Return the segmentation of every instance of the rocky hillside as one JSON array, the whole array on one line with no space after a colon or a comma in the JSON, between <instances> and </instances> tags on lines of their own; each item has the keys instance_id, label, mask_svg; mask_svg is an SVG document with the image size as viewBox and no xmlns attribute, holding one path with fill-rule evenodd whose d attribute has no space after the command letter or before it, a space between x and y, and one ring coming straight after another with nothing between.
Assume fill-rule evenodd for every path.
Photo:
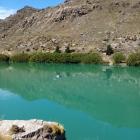
<instances>
[{"instance_id":1,"label":"rocky hillside","mask_svg":"<svg viewBox=\"0 0 140 140\"><path fill-rule=\"evenodd\" d=\"M8 53L8 54L20 52L34 52L38 51L49 52L53 52L57 46L63 51L68 46L76 52L89 52L94 51L105 52L107 45L111 45L115 51L122 51L128 54L130 52L137 51L140 47L140 0L67 0L63 3L55 7L49 7L45 9L36 9L27 6L17 12L16 14L9 17L4 20L0 20L0 49L2 53Z\"/></svg>"}]
</instances>

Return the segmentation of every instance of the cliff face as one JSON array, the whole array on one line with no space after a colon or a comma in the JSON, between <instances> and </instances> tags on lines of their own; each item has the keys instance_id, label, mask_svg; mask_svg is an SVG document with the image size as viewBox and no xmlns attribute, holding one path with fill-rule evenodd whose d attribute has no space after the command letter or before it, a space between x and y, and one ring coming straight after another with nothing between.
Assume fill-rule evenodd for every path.
<instances>
[{"instance_id":1,"label":"cliff face","mask_svg":"<svg viewBox=\"0 0 140 140\"><path fill-rule=\"evenodd\" d=\"M108 44L111 44L114 50L121 51L128 53L133 51L137 51L140 47L140 1L138 0L100 0L67 0L63 3L55 7L38 10L27 6L24 8L18 11L15 15L11 16L4 20L0 20L0 48L1 52L5 53L22 52L32 52L36 51L53 52L57 45L62 51L68 46L72 48L77 52L88 52L96 50L100 52L104 52Z\"/></svg>"}]
</instances>

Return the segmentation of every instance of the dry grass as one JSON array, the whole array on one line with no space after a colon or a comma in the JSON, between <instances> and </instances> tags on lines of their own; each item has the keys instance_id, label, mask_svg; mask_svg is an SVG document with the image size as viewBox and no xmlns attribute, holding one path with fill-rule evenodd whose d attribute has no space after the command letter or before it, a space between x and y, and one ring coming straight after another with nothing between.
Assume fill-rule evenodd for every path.
<instances>
[{"instance_id":1,"label":"dry grass","mask_svg":"<svg viewBox=\"0 0 140 140\"><path fill-rule=\"evenodd\" d=\"M0 134L0 140L11 140L13 139L9 136L4 136Z\"/></svg>"},{"instance_id":2,"label":"dry grass","mask_svg":"<svg viewBox=\"0 0 140 140\"><path fill-rule=\"evenodd\" d=\"M48 131L49 129L50 133L60 135L65 133L64 127L63 126L56 123L57 124L53 123L55 124L45 125L44 124L44 129Z\"/></svg>"},{"instance_id":3,"label":"dry grass","mask_svg":"<svg viewBox=\"0 0 140 140\"><path fill-rule=\"evenodd\" d=\"M20 133L25 132L24 127L18 127L17 125L13 125L10 130L10 134L16 134Z\"/></svg>"}]
</instances>

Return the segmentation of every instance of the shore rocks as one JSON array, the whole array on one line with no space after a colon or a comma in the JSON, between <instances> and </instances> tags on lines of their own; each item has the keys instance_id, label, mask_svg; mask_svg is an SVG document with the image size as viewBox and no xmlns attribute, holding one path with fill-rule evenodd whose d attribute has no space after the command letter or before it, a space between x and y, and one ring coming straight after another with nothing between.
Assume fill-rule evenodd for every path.
<instances>
[{"instance_id":1,"label":"shore rocks","mask_svg":"<svg viewBox=\"0 0 140 140\"><path fill-rule=\"evenodd\" d=\"M66 140L65 135L65 131L62 125L59 124L54 122L48 122L41 120L27 120L29 121L19 120L14 121L6 120L2 120L4 121L0 121L0 139L2 136L3 140L4 138L8 138L12 140Z\"/></svg>"}]
</instances>

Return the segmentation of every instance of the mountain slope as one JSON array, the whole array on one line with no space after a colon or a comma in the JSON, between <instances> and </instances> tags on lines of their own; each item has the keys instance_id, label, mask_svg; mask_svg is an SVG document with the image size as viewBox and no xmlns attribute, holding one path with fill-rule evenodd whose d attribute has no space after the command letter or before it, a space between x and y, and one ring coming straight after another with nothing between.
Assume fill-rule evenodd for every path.
<instances>
[{"instance_id":1,"label":"mountain slope","mask_svg":"<svg viewBox=\"0 0 140 140\"><path fill-rule=\"evenodd\" d=\"M122 51L126 53L138 50L140 47L140 1L138 0L89 0L66 0L64 3L55 7L38 10L30 7L26 7L18 11L16 15L11 16L3 21L0 21L0 50L4 53L10 54L16 52L32 52L36 51L53 52L57 45L63 51L68 46L72 48L76 52L90 52L95 50L100 52L104 52L108 44L111 44L115 51Z\"/></svg>"}]
</instances>

